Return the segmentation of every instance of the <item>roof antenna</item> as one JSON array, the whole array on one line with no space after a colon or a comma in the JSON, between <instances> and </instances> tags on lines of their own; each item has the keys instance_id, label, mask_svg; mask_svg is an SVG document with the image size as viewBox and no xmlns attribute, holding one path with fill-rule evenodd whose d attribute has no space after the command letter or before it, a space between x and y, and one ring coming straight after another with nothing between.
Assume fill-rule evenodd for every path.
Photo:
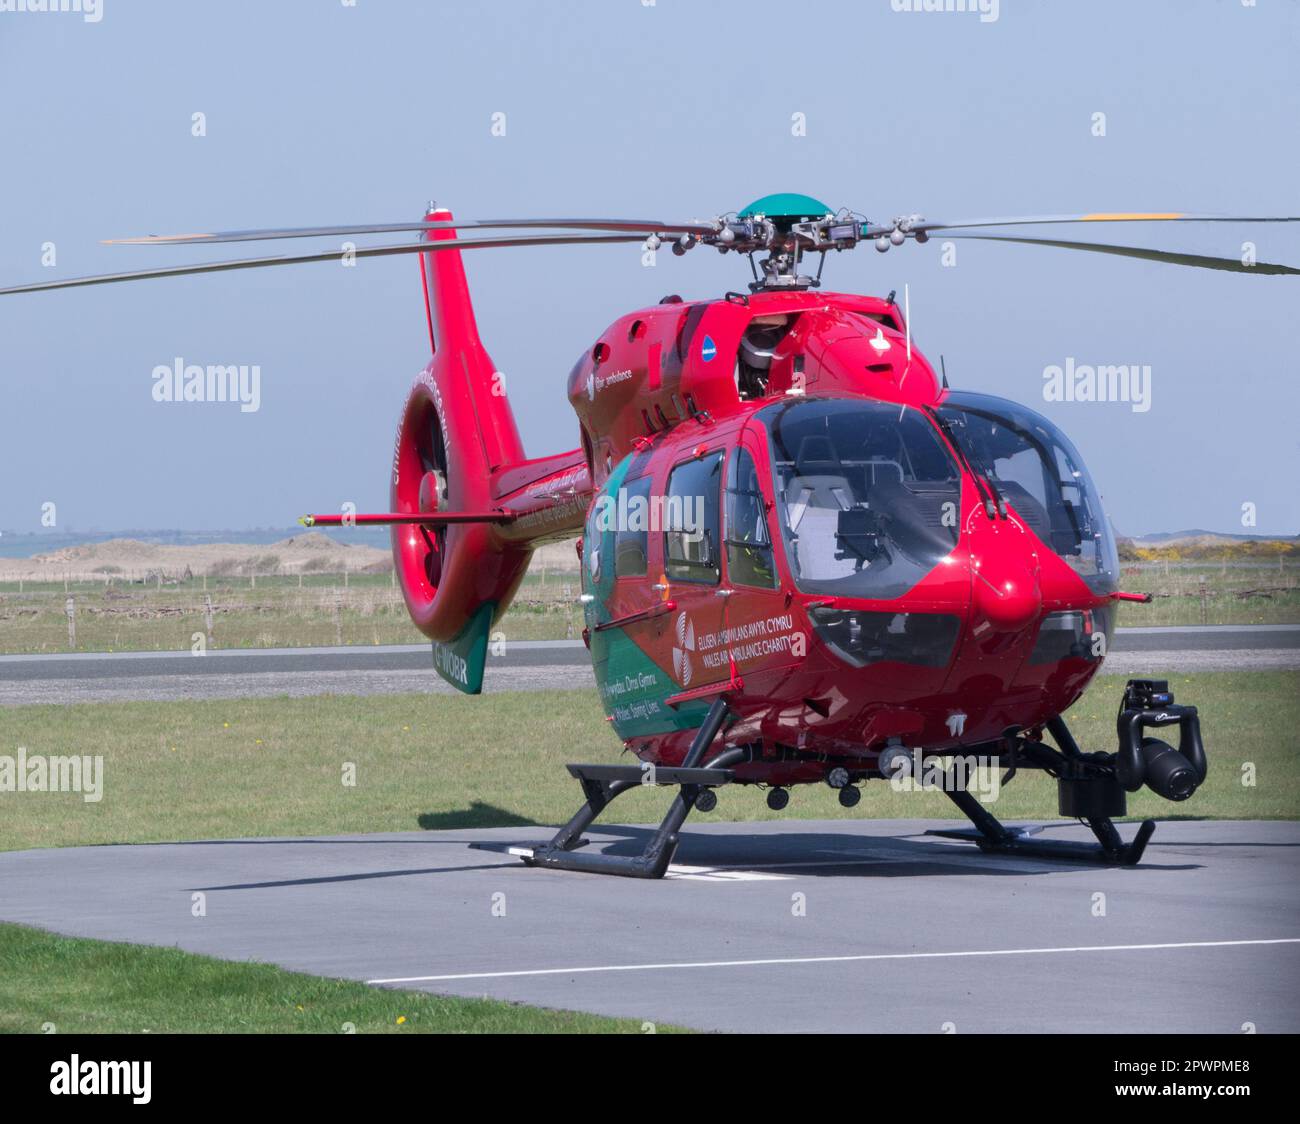
<instances>
[{"instance_id":1,"label":"roof antenna","mask_svg":"<svg viewBox=\"0 0 1300 1124\"><path fill-rule=\"evenodd\" d=\"M910 371L912 356L910 325L910 300L909 287L905 282L904 291L904 315L906 339L906 365L903 373L899 379L898 385L900 390L905 382L906 378Z\"/></svg>"},{"instance_id":2,"label":"roof antenna","mask_svg":"<svg viewBox=\"0 0 1300 1124\"><path fill-rule=\"evenodd\" d=\"M909 285L905 283L904 292L904 313L906 337L906 357L908 369L910 368L911 356L910 309L910 300Z\"/></svg>"},{"instance_id":3,"label":"roof antenna","mask_svg":"<svg viewBox=\"0 0 1300 1124\"><path fill-rule=\"evenodd\" d=\"M949 389L949 383L946 374L946 367L943 354L940 354L942 378L942 385L943 389Z\"/></svg>"}]
</instances>

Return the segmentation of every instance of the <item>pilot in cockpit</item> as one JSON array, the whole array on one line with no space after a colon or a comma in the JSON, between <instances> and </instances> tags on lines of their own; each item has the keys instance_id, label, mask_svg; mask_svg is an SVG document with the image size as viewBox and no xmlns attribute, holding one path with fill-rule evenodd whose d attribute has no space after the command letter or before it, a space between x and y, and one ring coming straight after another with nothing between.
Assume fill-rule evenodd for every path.
<instances>
[{"instance_id":1,"label":"pilot in cockpit","mask_svg":"<svg viewBox=\"0 0 1300 1124\"><path fill-rule=\"evenodd\" d=\"M792 317L784 314L755 316L747 326L742 336L737 354L736 377L737 390L741 399L750 399L764 396L770 375L770 369L775 351L792 326Z\"/></svg>"}]
</instances>

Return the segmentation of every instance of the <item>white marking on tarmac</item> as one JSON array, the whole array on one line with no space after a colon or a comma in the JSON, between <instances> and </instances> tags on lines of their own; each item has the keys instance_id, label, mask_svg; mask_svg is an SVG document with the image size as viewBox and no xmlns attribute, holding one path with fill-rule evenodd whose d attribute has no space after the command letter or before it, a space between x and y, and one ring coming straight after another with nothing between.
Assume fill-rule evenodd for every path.
<instances>
[{"instance_id":1,"label":"white marking on tarmac","mask_svg":"<svg viewBox=\"0 0 1300 1124\"><path fill-rule=\"evenodd\" d=\"M929 959L1158 950L1299 944L1300 937L1291 938L1179 942L1140 944L927 952L772 958L718 961L631 964L448 974L376 979L367 980L367 984L376 985L497 978L600 973L609 972L764 966Z\"/></svg>"},{"instance_id":2,"label":"white marking on tarmac","mask_svg":"<svg viewBox=\"0 0 1300 1124\"><path fill-rule=\"evenodd\" d=\"M749 867L691 866L679 864L670 864L666 876L671 879L696 880L715 882L770 881L789 879L788 875L762 873L761 870ZM797 864L766 864L765 868L775 866Z\"/></svg>"},{"instance_id":3,"label":"white marking on tarmac","mask_svg":"<svg viewBox=\"0 0 1300 1124\"><path fill-rule=\"evenodd\" d=\"M782 880L789 876L766 874L746 868L716 867L706 867L672 864L667 868L666 877L676 879L714 881L759 881ZM511 846L506 849L506 853L522 858L529 859L534 856L534 848ZM807 865L805 864L774 864L778 865Z\"/></svg>"}]
</instances>

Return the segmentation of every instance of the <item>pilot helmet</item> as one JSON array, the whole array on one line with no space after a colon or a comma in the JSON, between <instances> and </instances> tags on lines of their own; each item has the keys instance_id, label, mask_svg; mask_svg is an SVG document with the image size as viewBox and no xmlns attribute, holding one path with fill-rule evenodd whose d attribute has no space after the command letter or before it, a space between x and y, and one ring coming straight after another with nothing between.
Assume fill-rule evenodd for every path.
<instances>
[{"instance_id":1,"label":"pilot helmet","mask_svg":"<svg viewBox=\"0 0 1300 1124\"><path fill-rule=\"evenodd\" d=\"M776 315L758 316L751 320L742 336L740 343L740 354L745 363L754 369L765 370L769 368L776 348L789 330L790 319L789 315L780 314Z\"/></svg>"}]
</instances>

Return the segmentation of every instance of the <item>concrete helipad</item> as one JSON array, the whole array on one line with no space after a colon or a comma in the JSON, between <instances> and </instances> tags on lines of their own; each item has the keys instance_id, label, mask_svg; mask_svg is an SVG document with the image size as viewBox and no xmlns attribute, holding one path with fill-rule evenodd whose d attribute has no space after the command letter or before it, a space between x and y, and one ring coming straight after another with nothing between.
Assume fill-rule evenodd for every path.
<instances>
[{"instance_id":1,"label":"concrete helipad","mask_svg":"<svg viewBox=\"0 0 1300 1124\"><path fill-rule=\"evenodd\" d=\"M469 848L470 842L529 843L548 834L539 827L327 838L238 840L0 853L0 918L82 936L162 945L394 986L476 995L731 1031L939 1032L950 1022L958 1032L1027 1031L1147 1032L1300 1030L1300 823L1180 821L1161 824L1140 868L1116 869L984 856L967 845L921 834L933 821L788 822L695 825L688 830L670 877L659 883L526 868L512 857ZM610 828L592 843L633 850L648 828ZM1082 838L1075 824L1059 824L1049 834Z\"/></svg>"}]
</instances>

